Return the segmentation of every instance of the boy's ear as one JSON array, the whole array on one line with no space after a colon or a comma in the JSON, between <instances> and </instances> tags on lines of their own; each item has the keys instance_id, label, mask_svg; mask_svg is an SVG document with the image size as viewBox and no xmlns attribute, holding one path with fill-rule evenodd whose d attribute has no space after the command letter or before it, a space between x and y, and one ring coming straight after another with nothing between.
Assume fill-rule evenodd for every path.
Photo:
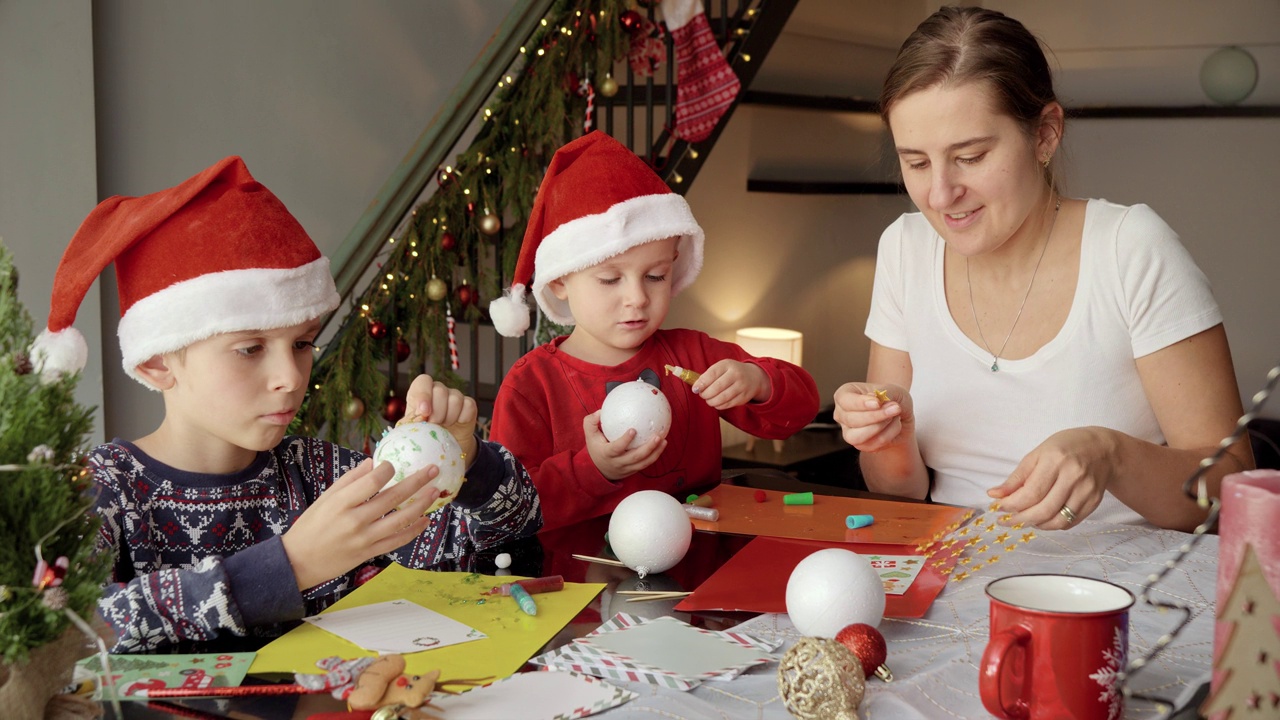
<instances>
[{"instance_id":1,"label":"boy's ear","mask_svg":"<svg viewBox=\"0 0 1280 720\"><path fill-rule=\"evenodd\" d=\"M567 300L567 291L565 288L562 277L548 282L547 286L556 298L562 300Z\"/></svg>"},{"instance_id":2,"label":"boy's ear","mask_svg":"<svg viewBox=\"0 0 1280 720\"><path fill-rule=\"evenodd\" d=\"M157 390L168 390L176 384L176 380L164 356L156 355L135 367L136 372Z\"/></svg>"}]
</instances>

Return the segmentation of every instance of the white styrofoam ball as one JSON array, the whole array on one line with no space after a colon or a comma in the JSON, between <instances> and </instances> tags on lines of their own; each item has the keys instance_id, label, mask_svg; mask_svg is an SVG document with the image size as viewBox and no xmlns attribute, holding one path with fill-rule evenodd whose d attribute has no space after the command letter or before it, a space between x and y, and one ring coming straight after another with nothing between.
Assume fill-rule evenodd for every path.
<instances>
[{"instance_id":1,"label":"white styrofoam ball","mask_svg":"<svg viewBox=\"0 0 1280 720\"><path fill-rule=\"evenodd\" d=\"M495 558L495 566L499 569L505 569L510 567L512 563L512 559L510 553L500 553Z\"/></svg>"},{"instance_id":2,"label":"white styrofoam ball","mask_svg":"<svg viewBox=\"0 0 1280 720\"><path fill-rule=\"evenodd\" d=\"M683 558L691 543L692 525L680 502L670 495L656 490L645 490L634 493L626 498L615 508L610 519L608 532L609 544L617 558L643 578L650 573L660 573L676 565Z\"/></svg>"},{"instance_id":3,"label":"white styrofoam ball","mask_svg":"<svg viewBox=\"0 0 1280 720\"><path fill-rule=\"evenodd\" d=\"M660 389L641 380L619 384L607 394L600 412L601 431L610 442L621 436L629 429L634 428L637 433L629 445L629 449L638 447L654 437L665 437L671 426L671 412L669 402Z\"/></svg>"},{"instance_id":4,"label":"white styrofoam ball","mask_svg":"<svg viewBox=\"0 0 1280 720\"><path fill-rule=\"evenodd\" d=\"M830 548L814 552L802 560L791 573L786 587L786 605L789 618L803 636L834 638L841 629L856 622L877 627L883 618L886 600L883 584L879 576L866 558L854 552L839 548Z\"/></svg>"},{"instance_id":5,"label":"white styrofoam ball","mask_svg":"<svg viewBox=\"0 0 1280 720\"><path fill-rule=\"evenodd\" d=\"M427 511L432 511L452 501L465 479L466 466L461 447L453 436L440 425L424 422L403 423L386 431L374 450L373 457L375 465L384 461L391 463L396 472L382 489L398 483L408 476L429 465L437 465L440 473L426 486L441 488L441 496Z\"/></svg>"}]
</instances>

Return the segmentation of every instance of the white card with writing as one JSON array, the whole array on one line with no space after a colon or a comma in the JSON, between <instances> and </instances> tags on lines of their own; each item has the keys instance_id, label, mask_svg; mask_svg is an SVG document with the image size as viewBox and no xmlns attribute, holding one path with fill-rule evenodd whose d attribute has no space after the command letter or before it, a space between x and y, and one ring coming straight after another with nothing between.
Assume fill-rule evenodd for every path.
<instances>
[{"instance_id":1,"label":"white card with writing","mask_svg":"<svg viewBox=\"0 0 1280 720\"><path fill-rule=\"evenodd\" d=\"M487 638L485 634L451 618L407 600L394 600L349 609L329 612L304 618L307 622L345 639L365 649L383 654L412 653Z\"/></svg>"}]
</instances>

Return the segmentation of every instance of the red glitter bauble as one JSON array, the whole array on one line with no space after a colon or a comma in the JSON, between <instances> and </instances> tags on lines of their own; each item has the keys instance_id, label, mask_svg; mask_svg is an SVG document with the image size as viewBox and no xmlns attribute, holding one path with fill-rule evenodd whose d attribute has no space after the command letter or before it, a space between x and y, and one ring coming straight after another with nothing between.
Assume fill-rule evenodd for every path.
<instances>
[{"instance_id":1,"label":"red glitter bauble","mask_svg":"<svg viewBox=\"0 0 1280 720\"><path fill-rule=\"evenodd\" d=\"M398 338L396 342L395 351L395 355L397 362L403 362L409 358L411 354L411 347L407 341L402 338Z\"/></svg>"},{"instance_id":2,"label":"red glitter bauble","mask_svg":"<svg viewBox=\"0 0 1280 720\"><path fill-rule=\"evenodd\" d=\"M389 423L394 423L401 419L404 415L406 410L406 402L401 398L393 396L389 398L384 409L383 416Z\"/></svg>"},{"instance_id":3,"label":"red glitter bauble","mask_svg":"<svg viewBox=\"0 0 1280 720\"><path fill-rule=\"evenodd\" d=\"M368 330L370 336L374 339L381 339L387 336L387 329L386 325L378 321L373 321L369 323Z\"/></svg>"},{"instance_id":4,"label":"red glitter bauble","mask_svg":"<svg viewBox=\"0 0 1280 720\"><path fill-rule=\"evenodd\" d=\"M643 18L639 13L633 10L628 10L619 15L619 20L622 26L629 32L634 33L643 27Z\"/></svg>"},{"instance_id":5,"label":"red glitter bauble","mask_svg":"<svg viewBox=\"0 0 1280 720\"><path fill-rule=\"evenodd\" d=\"M457 297L460 304L465 306L475 301L475 292L469 285L463 284L457 290Z\"/></svg>"},{"instance_id":6,"label":"red glitter bauble","mask_svg":"<svg viewBox=\"0 0 1280 720\"><path fill-rule=\"evenodd\" d=\"M835 639L851 651L861 662L865 676L869 678L876 673L876 669L885 664L887 657L887 646L883 635L873 626L861 623L855 623L845 627L838 632Z\"/></svg>"},{"instance_id":7,"label":"red glitter bauble","mask_svg":"<svg viewBox=\"0 0 1280 720\"><path fill-rule=\"evenodd\" d=\"M448 232L441 234L440 243L443 250L448 251L452 251L456 246L456 240L455 236Z\"/></svg>"}]
</instances>

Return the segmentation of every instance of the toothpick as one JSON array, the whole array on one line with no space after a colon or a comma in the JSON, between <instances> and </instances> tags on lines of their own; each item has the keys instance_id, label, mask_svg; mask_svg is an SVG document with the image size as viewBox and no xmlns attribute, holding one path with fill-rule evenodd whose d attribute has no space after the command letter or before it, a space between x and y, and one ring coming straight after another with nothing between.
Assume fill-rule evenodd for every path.
<instances>
[{"instance_id":1,"label":"toothpick","mask_svg":"<svg viewBox=\"0 0 1280 720\"><path fill-rule=\"evenodd\" d=\"M615 560L585 555L575 554L571 554L574 559L617 567L626 567L625 563Z\"/></svg>"}]
</instances>

